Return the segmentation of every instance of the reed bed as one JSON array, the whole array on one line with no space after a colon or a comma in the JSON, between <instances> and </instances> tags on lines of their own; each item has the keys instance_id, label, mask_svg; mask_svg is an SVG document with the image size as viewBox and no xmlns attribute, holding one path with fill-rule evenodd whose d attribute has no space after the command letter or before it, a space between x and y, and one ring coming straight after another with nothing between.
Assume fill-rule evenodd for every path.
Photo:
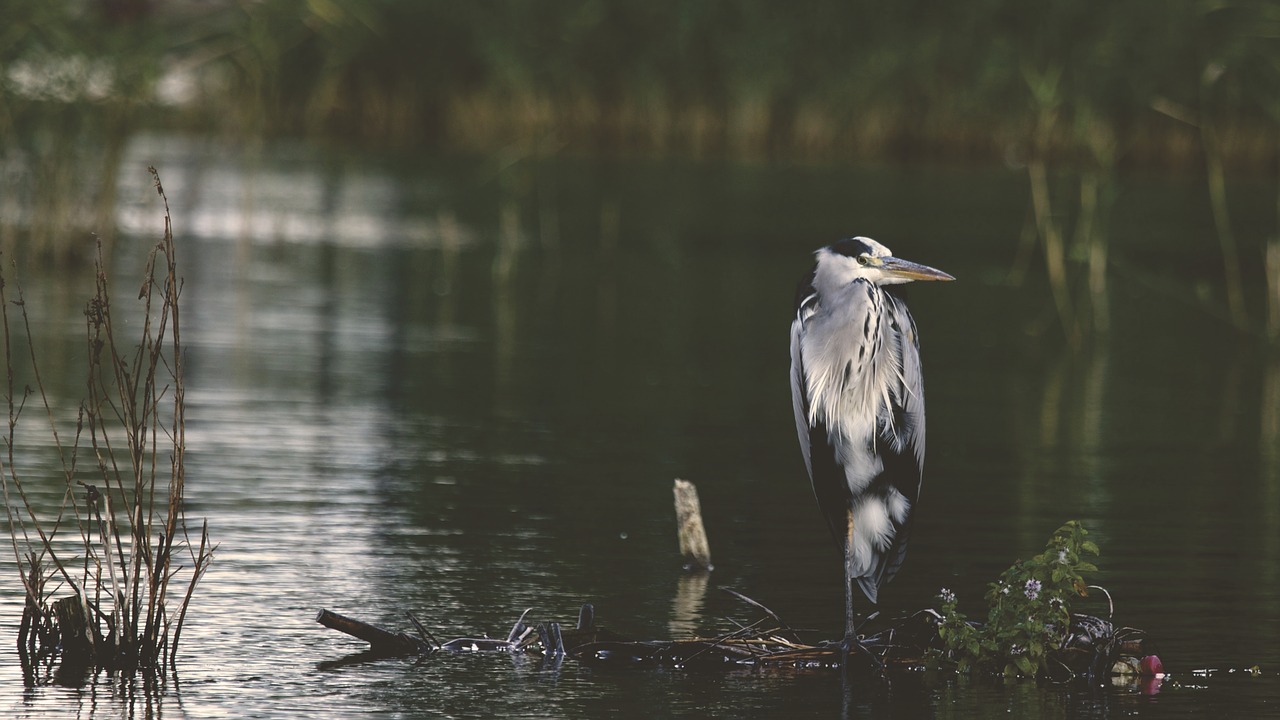
<instances>
[{"instance_id":1,"label":"reed bed","mask_svg":"<svg viewBox=\"0 0 1280 720\"><path fill-rule=\"evenodd\" d=\"M61 669L162 672L175 666L181 631L195 587L208 568L214 552L206 521L191 533L184 508L185 474L184 378L179 305L181 287L168 203L155 168L149 169L164 207L164 234L148 255L135 308L114 306L101 242L97 249L94 295L86 302L86 393L71 424L42 381L27 306L19 283L9 284L0 273L8 420L0 472L12 552L26 598L19 634L19 651L30 681L36 681L60 662ZM59 478L44 477L23 440L32 436L27 424L36 424L51 446ZM15 380L20 363L32 381L21 388ZM138 332L133 340L126 339L125 326ZM47 490L52 481L59 488L52 498Z\"/></svg>"}]
</instances>

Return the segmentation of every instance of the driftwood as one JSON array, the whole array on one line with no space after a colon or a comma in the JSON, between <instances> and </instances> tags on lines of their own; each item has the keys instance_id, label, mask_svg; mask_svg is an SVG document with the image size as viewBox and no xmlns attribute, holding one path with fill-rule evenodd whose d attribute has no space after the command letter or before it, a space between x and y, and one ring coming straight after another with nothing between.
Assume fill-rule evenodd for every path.
<instances>
[{"instance_id":1,"label":"driftwood","mask_svg":"<svg viewBox=\"0 0 1280 720\"><path fill-rule=\"evenodd\" d=\"M788 668L824 668L881 673L897 670L915 670L939 664L945 648L938 630L944 615L929 608L890 621L887 627L860 637L857 646L847 648L839 642L806 643L794 629L768 607L736 591L721 588L763 616L717 637L682 640L633 640L599 627L591 603L582 604L577 622L573 626L552 621L530 626L526 609L504 639L464 637L439 643L414 616L408 615L418 636L387 630L325 610L316 619L321 624L370 643L368 651L323 667L380 658L474 652L540 655L545 663L557 666L566 659L591 664L699 669L755 667ZM1072 614L1066 643L1050 655L1050 679L1063 681L1082 677L1094 683L1109 675L1151 675L1160 660L1147 654L1141 631L1115 627L1110 621L1090 615ZM702 579L700 595L712 566L696 490L691 483L676 479L674 491L680 547L686 568Z\"/></svg>"},{"instance_id":2,"label":"driftwood","mask_svg":"<svg viewBox=\"0 0 1280 720\"><path fill-rule=\"evenodd\" d=\"M316 619L322 625L365 641L370 644L370 652L390 656L431 653L436 649L429 641L402 633L389 631L327 610L321 610Z\"/></svg>"},{"instance_id":3,"label":"driftwood","mask_svg":"<svg viewBox=\"0 0 1280 720\"><path fill-rule=\"evenodd\" d=\"M707 537L701 515L701 508L696 488L693 483L676 478L673 489L679 546L687 570L700 571L709 571L713 569Z\"/></svg>"},{"instance_id":4,"label":"driftwood","mask_svg":"<svg viewBox=\"0 0 1280 720\"><path fill-rule=\"evenodd\" d=\"M366 655L380 657L401 657L442 653L486 652L539 654L554 661L569 658L588 662L665 665L673 667L761 663L775 656L780 662L795 663L811 654L810 660L838 660L839 650L834 646L812 646L801 643L793 631L785 627L762 629L764 622L758 622L717 638L674 641L636 641L598 626L595 621L593 604L587 602L581 606L577 623L571 626L553 621L530 626L525 623L529 610L522 614L505 639L466 636L439 643L413 616L408 617L418 629L418 637L385 629L322 609L316 619L320 624L370 643ZM759 609L763 606L730 590Z\"/></svg>"},{"instance_id":5,"label":"driftwood","mask_svg":"<svg viewBox=\"0 0 1280 720\"><path fill-rule=\"evenodd\" d=\"M528 627L526 610L504 639L463 637L439 643L411 616L411 620L419 629L419 637L391 631L323 610L316 619L325 626L369 642L370 648L359 659L385 658L471 652L530 654L556 665L568 658L582 663L695 670L738 667L823 668L873 672L921 669L929 664L931 655L942 648L938 633L939 613L929 608L894 621L889 627L861 638L860 646L846 651L836 642L809 644L767 607L732 590L727 591L763 613L766 618L718 637L683 640L631 640L596 625L592 604L583 604L577 624L569 628L553 621ZM1114 668L1142 668L1139 658L1146 654L1141 632L1117 627L1095 615L1072 615L1071 640L1056 656L1059 680L1080 677L1095 681L1112 674Z\"/></svg>"}]
</instances>

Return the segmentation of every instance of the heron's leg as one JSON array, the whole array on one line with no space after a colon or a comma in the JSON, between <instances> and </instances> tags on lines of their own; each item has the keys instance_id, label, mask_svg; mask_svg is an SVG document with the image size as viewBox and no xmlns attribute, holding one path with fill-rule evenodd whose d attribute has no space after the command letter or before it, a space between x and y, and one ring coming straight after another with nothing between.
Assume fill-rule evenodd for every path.
<instances>
[{"instance_id":1,"label":"heron's leg","mask_svg":"<svg viewBox=\"0 0 1280 720\"><path fill-rule=\"evenodd\" d=\"M840 645L842 665L846 668L850 667L849 659L852 654L863 653L868 657L873 667L884 670L883 662L869 649L863 645L857 633L862 623L855 608L855 599L861 595L861 589L855 586L855 567L853 550L854 528L853 506L847 510L846 533L844 538L845 584L845 633ZM871 615L861 620L865 620L875 616L875 612Z\"/></svg>"},{"instance_id":2,"label":"heron's leg","mask_svg":"<svg viewBox=\"0 0 1280 720\"><path fill-rule=\"evenodd\" d=\"M845 610L845 630L844 643L846 647L850 647L856 642L858 622L855 610L854 563L854 519L853 508L851 507L847 510L846 533L844 540Z\"/></svg>"}]
</instances>

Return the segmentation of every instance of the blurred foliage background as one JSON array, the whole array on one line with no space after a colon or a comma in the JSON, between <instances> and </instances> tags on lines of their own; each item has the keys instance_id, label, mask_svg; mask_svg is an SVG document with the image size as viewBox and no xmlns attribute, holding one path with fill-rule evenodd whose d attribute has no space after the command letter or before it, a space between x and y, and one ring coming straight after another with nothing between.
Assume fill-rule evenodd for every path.
<instances>
[{"instance_id":1,"label":"blurred foliage background","mask_svg":"<svg viewBox=\"0 0 1280 720\"><path fill-rule=\"evenodd\" d=\"M1228 309L1237 324L1247 324L1240 266L1266 266L1267 277L1280 276L1280 244L1274 238L1242 255L1231 232L1227 174L1275 177L1280 146L1280 4L1265 0L1136 0L1132 2L989 0L970 2L768 2L761 0L474 0L466 2L391 0L4 0L0 44L0 232L58 255L66 229L55 222L87 206L72 226L108 227L121 151L131 134L151 130L194 131L248 145L283 135L366 147L456 152L512 151L535 156L569 153L789 163L842 163L932 160L1005 165L1026 175L1031 198L1027 233L1041 240L1058 304L1070 305L1066 245L1049 190L1056 168L1069 168L1080 184L1077 254L1090 284L1105 283L1106 234L1089 230L1104 217L1114 174L1137 168L1203 174L1221 243ZM1280 287L1269 289L1272 335L1280 334Z\"/></svg>"},{"instance_id":2,"label":"blurred foliage background","mask_svg":"<svg viewBox=\"0 0 1280 720\"><path fill-rule=\"evenodd\" d=\"M1232 165L1271 168L1280 113L1280 4L1264 1L1016 2L804 2L783 6L772 2L696 0L479 0L472 2L385 0L159 1L153 0L5 0L0 55L4 68L2 130L19 144L50 117L52 104L68 108L57 130L121 120L221 131L305 134L398 145L485 149L513 142L608 153L650 152L820 160L936 156L988 159L1047 151L1082 162L1188 166L1199 162L1199 128L1211 122Z\"/></svg>"},{"instance_id":3,"label":"blurred foliage background","mask_svg":"<svg viewBox=\"0 0 1280 720\"><path fill-rule=\"evenodd\" d=\"M1012 144L1037 142L1082 159L1107 151L1144 163L1187 163L1195 156L1192 129L1207 117L1227 132L1232 160L1258 163L1257 151L1271 148L1280 105L1280 6L1272 2L971 2L809 2L794 4L681 0L482 0L467 3L378 0L300 0L160 3L147 0L63 1L9 0L0 51L7 73L6 106L53 99L144 105L163 99L180 108L167 121L213 129L316 133L399 144L486 148L502 142L547 142L596 151L663 151L810 158L937 155L999 157ZM56 71L64 76L38 93L20 79L24 73ZM68 70L84 69L78 89Z\"/></svg>"}]
</instances>

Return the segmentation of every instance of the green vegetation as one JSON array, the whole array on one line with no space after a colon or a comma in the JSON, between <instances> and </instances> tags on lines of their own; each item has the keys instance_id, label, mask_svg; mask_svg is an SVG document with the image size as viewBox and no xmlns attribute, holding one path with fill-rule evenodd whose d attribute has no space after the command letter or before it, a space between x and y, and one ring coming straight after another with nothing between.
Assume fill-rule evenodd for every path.
<instances>
[{"instance_id":1,"label":"green vegetation","mask_svg":"<svg viewBox=\"0 0 1280 720\"><path fill-rule=\"evenodd\" d=\"M275 2L167 3L15 0L6 10L7 27L0 35L0 61L7 70L2 123L19 125L33 104L54 98L115 108L152 102L161 77L190 84L169 120L225 129L325 133L385 142L490 148L505 142L547 143L591 150L771 154L812 158L941 155L1003 158L1012 143L1026 153L1052 151L1080 162L1108 163L1123 157L1146 163L1181 164L1199 160L1197 128L1213 124L1215 142L1232 162L1267 166L1280 113L1280 7L1268 2L1019 2L995 0L964 4L855 2L803 3L598 0L419 2L376 0L282 0ZM13 72L29 66L48 76L53 65L82 74L39 89Z\"/></svg>"},{"instance_id":2,"label":"green vegetation","mask_svg":"<svg viewBox=\"0 0 1280 720\"><path fill-rule=\"evenodd\" d=\"M1055 654L1066 650L1071 636L1072 602L1087 595L1086 574L1098 570L1084 555L1098 555L1098 546L1084 538L1089 534L1077 521L1070 521L1054 532L1043 553L1008 568L995 583L991 583L985 597L989 607L985 624L972 624L957 610L958 600L952 591L943 589L940 595L942 619L938 629L945 648L934 658L955 661L959 669L977 668L1002 672L1007 676L1049 674L1052 670L1049 665Z\"/></svg>"}]
</instances>

